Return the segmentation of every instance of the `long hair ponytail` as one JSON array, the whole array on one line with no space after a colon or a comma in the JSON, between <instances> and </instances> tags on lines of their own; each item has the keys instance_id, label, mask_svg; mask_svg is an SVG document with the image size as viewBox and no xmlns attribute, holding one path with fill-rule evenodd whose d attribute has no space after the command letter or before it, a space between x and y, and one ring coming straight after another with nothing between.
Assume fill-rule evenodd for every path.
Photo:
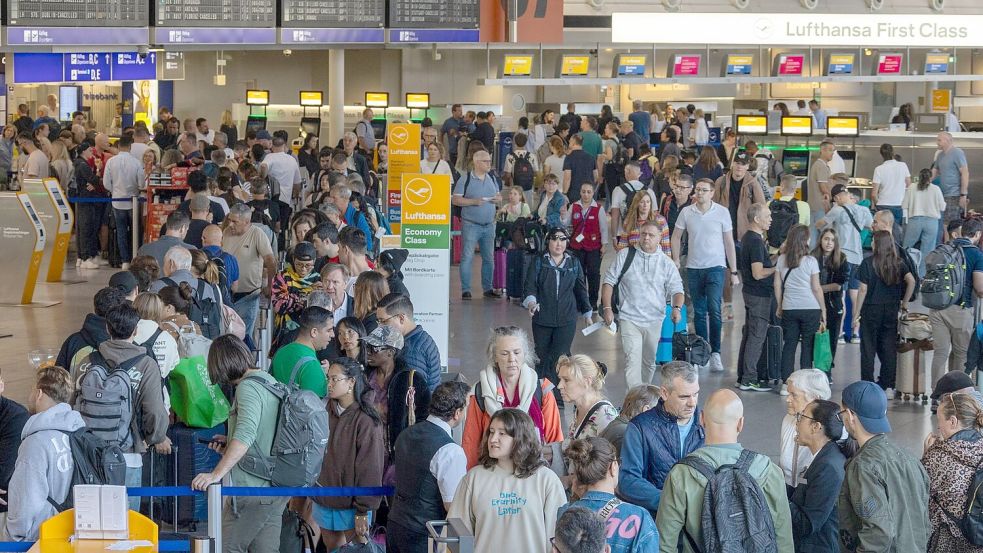
<instances>
[{"instance_id":1,"label":"long hair ponytail","mask_svg":"<svg viewBox=\"0 0 983 553\"><path fill-rule=\"evenodd\" d=\"M371 396L371 391L366 380L364 367L356 360L346 357L342 357L331 363L331 365L340 367L346 377L352 378L354 383L353 388L353 393L354 399L363 413L370 417L377 425L382 423L381 417L372 404Z\"/></svg>"}]
</instances>

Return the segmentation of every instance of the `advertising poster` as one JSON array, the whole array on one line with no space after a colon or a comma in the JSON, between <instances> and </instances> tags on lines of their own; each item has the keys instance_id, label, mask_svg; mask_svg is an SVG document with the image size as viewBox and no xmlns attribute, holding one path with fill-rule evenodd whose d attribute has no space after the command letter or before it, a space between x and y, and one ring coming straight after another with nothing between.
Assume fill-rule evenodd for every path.
<instances>
[{"instance_id":1,"label":"advertising poster","mask_svg":"<svg viewBox=\"0 0 983 553\"><path fill-rule=\"evenodd\" d=\"M140 80L134 82L132 103L133 109L133 122L144 121L149 129L152 129L157 119L158 111L158 95L157 82L153 80Z\"/></svg>"},{"instance_id":2,"label":"advertising poster","mask_svg":"<svg viewBox=\"0 0 983 553\"><path fill-rule=\"evenodd\" d=\"M389 163L387 189L385 208L393 233L399 233L401 226L401 195L402 175L406 173L419 173L421 157L421 129L418 124L407 123L388 125L387 143L389 148Z\"/></svg>"},{"instance_id":3,"label":"advertising poster","mask_svg":"<svg viewBox=\"0 0 983 553\"><path fill-rule=\"evenodd\" d=\"M448 360L449 324L451 201L451 178L447 175L403 173L401 178L402 216L401 247L410 252L402 268L404 282L413 299L415 319L434 339L440 351L442 369L446 372Z\"/></svg>"}]
</instances>

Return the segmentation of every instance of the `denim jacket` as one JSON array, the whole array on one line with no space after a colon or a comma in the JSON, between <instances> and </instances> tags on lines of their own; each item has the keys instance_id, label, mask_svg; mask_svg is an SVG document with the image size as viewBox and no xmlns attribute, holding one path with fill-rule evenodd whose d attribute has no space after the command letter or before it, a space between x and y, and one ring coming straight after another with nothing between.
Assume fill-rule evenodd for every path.
<instances>
[{"instance_id":1,"label":"denim jacket","mask_svg":"<svg viewBox=\"0 0 983 553\"><path fill-rule=\"evenodd\" d=\"M630 503L623 502L611 512L606 521L606 541L610 548L612 553L644 553L657 551L659 546L659 534L653 518L646 509ZM561 507L558 512L558 518L563 512L572 507L583 507L595 513L600 512L615 496L609 493L597 491L587 491L580 500L569 503Z\"/></svg>"}]
</instances>

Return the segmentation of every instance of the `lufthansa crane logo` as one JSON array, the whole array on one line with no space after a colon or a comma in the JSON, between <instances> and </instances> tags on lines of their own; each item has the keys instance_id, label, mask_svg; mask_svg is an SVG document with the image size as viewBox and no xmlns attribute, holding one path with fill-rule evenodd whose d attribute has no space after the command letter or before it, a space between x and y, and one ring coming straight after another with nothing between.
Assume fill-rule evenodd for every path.
<instances>
[{"instance_id":1,"label":"lufthansa crane logo","mask_svg":"<svg viewBox=\"0 0 983 553\"><path fill-rule=\"evenodd\" d=\"M391 142L395 145L399 146L403 145L408 141L409 135L408 130L404 127L395 127L390 133L389 137Z\"/></svg>"},{"instance_id":2,"label":"lufthansa crane logo","mask_svg":"<svg viewBox=\"0 0 983 553\"><path fill-rule=\"evenodd\" d=\"M420 178L415 178L406 183L405 192L403 198L411 204L417 206L423 206L427 204L433 196L433 190L431 185L427 180Z\"/></svg>"}]
</instances>

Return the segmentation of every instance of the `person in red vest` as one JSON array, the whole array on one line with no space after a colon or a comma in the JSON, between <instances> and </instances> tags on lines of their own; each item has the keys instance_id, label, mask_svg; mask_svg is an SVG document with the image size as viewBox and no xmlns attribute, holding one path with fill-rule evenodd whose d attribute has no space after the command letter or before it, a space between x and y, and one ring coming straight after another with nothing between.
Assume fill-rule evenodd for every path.
<instances>
[{"instance_id":1,"label":"person in red vest","mask_svg":"<svg viewBox=\"0 0 983 553\"><path fill-rule=\"evenodd\" d=\"M570 253L579 260L587 280L590 306L597 306L600 281L601 262L603 255L603 245L608 243L608 224L606 211L594 201L594 185L590 183L583 183L580 189L580 201L573 203L568 212L570 233L571 239L569 245Z\"/></svg>"}]
</instances>

